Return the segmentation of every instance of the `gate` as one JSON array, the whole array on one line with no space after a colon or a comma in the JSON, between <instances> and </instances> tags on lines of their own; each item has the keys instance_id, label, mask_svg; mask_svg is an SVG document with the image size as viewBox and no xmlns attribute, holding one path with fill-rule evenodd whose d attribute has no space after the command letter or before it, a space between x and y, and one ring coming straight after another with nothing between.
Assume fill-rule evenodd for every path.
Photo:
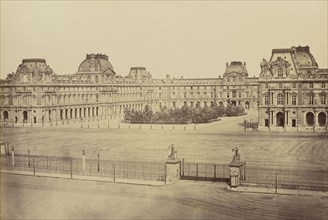
<instances>
[{"instance_id":1,"label":"gate","mask_svg":"<svg viewBox=\"0 0 328 220\"><path fill-rule=\"evenodd\" d=\"M194 163L186 163L182 162L181 169L181 179L188 180L210 181L219 182L229 182L230 180L230 173L229 166L225 164L216 164Z\"/></svg>"}]
</instances>

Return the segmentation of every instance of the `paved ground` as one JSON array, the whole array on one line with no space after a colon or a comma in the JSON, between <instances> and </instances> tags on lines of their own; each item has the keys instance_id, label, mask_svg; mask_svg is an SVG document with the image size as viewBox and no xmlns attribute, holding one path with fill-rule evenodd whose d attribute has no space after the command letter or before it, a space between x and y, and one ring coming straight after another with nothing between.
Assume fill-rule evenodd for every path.
<instances>
[{"instance_id":1,"label":"paved ground","mask_svg":"<svg viewBox=\"0 0 328 220\"><path fill-rule=\"evenodd\" d=\"M0 141L9 141L15 148L16 153L26 154L28 149L34 154L67 157L81 157L81 151L85 149L87 158L96 158L99 152L101 159L165 162L168 146L173 143L178 151L178 156L188 162L219 163L228 164L231 160L233 146L239 146L242 161L247 160L247 180L256 182L263 178L268 182L274 182L274 173L278 171L279 183L283 182L285 177L292 176L291 183L310 185L327 185L328 155L327 134L262 132L244 132L242 127L244 118L256 118L251 114L243 117L224 118L220 121L202 125L187 125L185 131L183 126L163 125L163 131L161 125L137 125L122 124L116 119L111 120L109 130L107 121L97 122L89 122L89 130L84 123L82 130L79 124L71 124L57 127L31 128L7 128L1 129ZM14 175L1 173L1 218L24 218L35 219L56 218L95 219L99 218L195 219L327 219L327 196L311 194L307 196L279 194L272 194L272 190L239 187L239 193L228 190L226 185L221 183L183 181L167 186L149 186L131 185L103 182Z\"/></svg>"},{"instance_id":2,"label":"paved ground","mask_svg":"<svg viewBox=\"0 0 328 220\"><path fill-rule=\"evenodd\" d=\"M242 193L229 191L224 183L181 181L176 184L161 186L146 186L79 180L74 180L28 176L5 174L1 174L1 219L119 219L246 219L327 219L327 196L307 196L272 194Z\"/></svg>"},{"instance_id":3,"label":"paved ground","mask_svg":"<svg viewBox=\"0 0 328 220\"><path fill-rule=\"evenodd\" d=\"M187 125L186 131L182 125L174 130L172 125L164 125L163 131L160 127L152 129L147 125L142 125L141 131L138 125L132 125L130 129L125 125L121 125L121 129L93 128L54 127L42 128L6 128L2 130L1 141L9 141L10 145L14 145L17 153L27 154L29 148L32 154L80 158L83 149L86 153L86 157L96 159L99 152L101 159L118 160L151 161L164 162L167 156L168 145L174 144L178 152L178 157L184 158L186 162L213 163L229 164L232 156L231 148L238 146L241 154L241 159L247 161L247 179L251 182L265 180L273 183L277 171L279 176L279 181L284 181L285 177L289 178L288 184L294 183L308 185L327 185L328 179L327 175L328 171L327 157L328 153L327 143L327 134L300 133L254 132L244 132L242 124L245 118L254 118L253 113L243 117L224 118L220 121L208 124L198 125L194 131L194 125Z\"/></svg>"}]
</instances>

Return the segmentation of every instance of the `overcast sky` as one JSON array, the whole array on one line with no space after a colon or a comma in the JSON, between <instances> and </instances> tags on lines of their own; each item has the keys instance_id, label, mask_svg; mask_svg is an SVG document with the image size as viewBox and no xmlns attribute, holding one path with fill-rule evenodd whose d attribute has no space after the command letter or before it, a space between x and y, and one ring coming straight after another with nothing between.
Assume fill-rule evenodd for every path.
<instances>
[{"instance_id":1,"label":"overcast sky","mask_svg":"<svg viewBox=\"0 0 328 220\"><path fill-rule=\"evenodd\" d=\"M176 78L183 76L187 78L212 78L224 74L226 62L235 61L246 62L249 76L258 76L260 71L259 63L264 58L269 59L273 48L289 48L293 46L309 46L320 68L327 68L328 64L327 25L327 1L287 1L262 2L258 1L229 2L219 1L181 1L177 2L169 1L155 2L145 1L101 2L77 1L66 2L62 1L17 1L13 2L1 1L1 78L5 78L8 73L15 71L23 58L44 58L56 74L72 74L76 72L80 63L84 60L87 53L102 53L107 54L117 74L126 76L131 66L144 66L150 71L154 78L165 78L166 73Z\"/></svg>"}]
</instances>

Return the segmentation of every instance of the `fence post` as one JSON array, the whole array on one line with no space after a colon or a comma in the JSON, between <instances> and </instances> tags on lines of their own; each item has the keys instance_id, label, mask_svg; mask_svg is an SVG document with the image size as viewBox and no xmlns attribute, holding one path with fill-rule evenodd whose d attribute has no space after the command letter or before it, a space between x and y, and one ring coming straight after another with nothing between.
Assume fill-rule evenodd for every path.
<instances>
[{"instance_id":1,"label":"fence post","mask_svg":"<svg viewBox=\"0 0 328 220\"><path fill-rule=\"evenodd\" d=\"M214 165L214 182L216 179L216 165Z\"/></svg>"},{"instance_id":2,"label":"fence post","mask_svg":"<svg viewBox=\"0 0 328 220\"><path fill-rule=\"evenodd\" d=\"M99 160L100 154L98 153L97 157L98 155L98 173L100 170L100 165Z\"/></svg>"},{"instance_id":3,"label":"fence post","mask_svg":"<svg viewBox=\"0 0 328 220\"><path fill-rule=\"evenodd\" d=\"M246 180L246 161L244 161L244 180Z\"/></svg>"},{"instance_id":4,"label":"fence post","mask_svg":"<svg viewBox=\"0 0 328 220\"><path fill-rule=\"evenodd\" d=\"M184 176L184 158L182 158L182 176Z\"/></svg>"},{"instance_id":5,"label":"fence post","mask_svg":"<svg viewBox=\"0 0 328 220\"><path fill-rule=\"evenodd\" d=\"M15 165L15 157L14 146L12 146L12 167L16 166Z\"/></svg>"},{"instance_id":6,"label":"fence post","mask_svg":"<svg viewBox=\"0 0 328 220\"><path fill-rule=\"evenodd\" d=\"M165 162L165 166L164 173L165 171L164 175L164 180L166 185L167 181L167 165Z\"/></svg>"},{"instance_id":7,"label":"fence post","mask_svg":"<svg viewBox=\"0 0 328 220\"><path fill-rule=\"evenodd\" d=\"M33 172L35 176L35 159L33 157Z\"/></svg>"},{"instance_id":8,"label":"fence post","mask_svg":"<svg viewBox=\"0 0 328 220\"><path fill-rule=\"evenodd\" d=\"M278 176L276 171L275 176L275 193L277 193L277 188L278 188L277 184L278 184L277 176Z\"/></svg>"},{"instance_id":9,"label":"fence post","mask_svg":"<svg viewBox=\"0 0 328 220\"><path fill-rule=\"evenodd\" d=\"M86 151L82 150L82 164L83 176L85 172L85 152Z\"/></svg>"},{"instance_id":10,"label":"fence post","mask_svg":"<svg viewBox=\"0 0 328 220\"><path fill-rule=\"evenodd\" d=\"M72 159L70 162L70 166L71 176L71 180L72 178L72 174L73 176L72 169Z\"/></svg>"},{"instance_id":11,"label":"fence post","mask_svg":"<svg viewBox=\"0 0 328 220\"><path fill-rule=\"evenodd\" d=\"M30 161L30 150L28 148L28 166L30 167L31 166Z\"/></svg>"},{"instance_id":12,"label":"fence post","mask_svg":"<svg viewBox=\"0 0 328 220\"><path fill-rule=\"evenodd\" d=\"M196 177L198 181L198 164L196 164Z\"/></svg>"},{"instance_id":13,"label":"fence post","mask_svg":"<svg viewBox=\"0 0 328 220\"><path fill-rule=\"evenodd\" d=\"M113 163L113 182L115 182L115 163Z\"/></svg>"}]
</instances>

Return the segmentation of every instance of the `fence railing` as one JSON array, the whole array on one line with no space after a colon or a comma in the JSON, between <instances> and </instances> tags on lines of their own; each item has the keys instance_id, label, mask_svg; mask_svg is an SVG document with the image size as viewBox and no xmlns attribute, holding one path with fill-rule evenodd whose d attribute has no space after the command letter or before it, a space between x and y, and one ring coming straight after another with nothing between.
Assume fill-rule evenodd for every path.
<instances>
[{"instance_id":1,"label":"fence railing","mask_svg":"<svg viewBox=\"0 0 328 220\"><path fill-rule=\"evenodd\" d=\"M305 170L289 169L287 168L283 170L273 170L261 169L254 167L248 166L245 173L247 177L243 182L244 183L257 184L255 185L277 186L279 188L305 189L314 190L328 190L328 174L320 170L316 171L312 170Z\"/></svg>"},{"instance_id":2,"label":"fence railing","mask_svg":"<svg viewBox=\"0 0 328 220\"><path fill-rule=\"evenodd\" d=\"M1 165L2 169L12 169L26 171L48 173L57 173L75 175L93 176L114 178L112 179L133 179L157 181L165 181L165 163L120 161L101 160L93 159L85 159L84 166L82 159L66 157L40 156L32 155L15 155L14 160L9 156L1 157Z\"/></svg>"},{"instance_id":3,"label":"fence railing","mask_svg":"<svg viewBox=\"0 0 328 220\"><path fill-rule=\"evenodd\" d=\"M229 168L229 166L225 164L215 164L195 163L187 163L183 162L181 166L181 178L184 179L202 180L217 181L228 182L230 178L229 173L230 173Z\"/></svg>"}]
</instances>

